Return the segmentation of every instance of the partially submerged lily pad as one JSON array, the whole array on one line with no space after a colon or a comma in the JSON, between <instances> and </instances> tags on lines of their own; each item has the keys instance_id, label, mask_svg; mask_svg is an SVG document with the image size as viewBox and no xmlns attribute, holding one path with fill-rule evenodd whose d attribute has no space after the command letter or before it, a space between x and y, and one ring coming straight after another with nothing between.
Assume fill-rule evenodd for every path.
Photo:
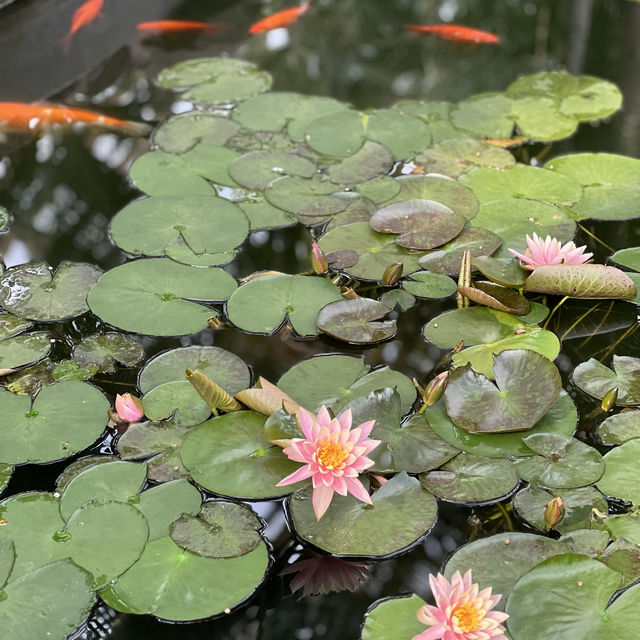
<instances>
[{"instance_id":1,"label":"partially submerged lily pad","mask_svg":"<svg viewBox=\"0 0 640 640\"><path fill-rule=\"evenodd\" d=\"M632 411L624 411L618 414L610 416L598 425L596 432L600 440L603 444L614 445L621 444L629 440L640 437L640 411L634 410Z\"/></svg>"},{"instance_id":2,"label":"partially submerged lily pad","mask_svg":"<svg viewBox=\"0 0 640 640\"><path fill-rule=\"evenodd\" d=\"M22 367L39 362L49 354L52 346L49 335L44 332L34 332L11 337L0 340L0 376L4 375Z\"/></svg>"},{"instance_id":3,"label":"partially submerged lily pad","mask_svg":"<svg viewBox=\"0 0 640 640\"><path fill-rule=\"evenodd\" d=\"M293 153L261 151L253 151L239 157L230 164L228 170L230 176L239 184L253 190L263 191L270 182L285 175L299 176L305 178L310 178L316 173L316 164L305 158Z\"/></svg>"},{"instance_id":4,"label":"partially submerged lily pad","mask_svg":"<svg viewBox=\"0 0 640 640\"><path fill-rule=\"evenodd\" d=\"M597 488L607 496L630 502L636 505L640 505L640 480L636 468L636 462L640 453L640 440L632 439L608 452L603 459L606 465L602 476L597 483Z\"/></svg>"},{"instance_id":5,"label":"partially submerged lily pad","mask_svg":"<svg viewBox=\"0 0 640 640\"><path fill-rule=\"evenodd\" d=\"M369 344L387 340L396 334L396 320L376 321L391 311L388 306L378 301L359 297L352 299L347 299L331 302L320 309L317 316L317 325L325 333L335 338L357 344Z\"/></svg>"},{"instance_id":6,"label":"partially submerged lily pad","mask_svg":"<svg viewBox=\"0 0 640 640\"><path fill-rule=\"evenodd\" d=\"M573 383L588 394L600 400L612 389L617 389L616 405L640 405L640 359L629 356L623 356L613 355L613 371L598 361L592 358L576 367L573 373Z\"/></svg>"},{"instance_id":7,"label":"partially submerged lily pad","mask_svg":"<svg viewBox=\"0 0 640 640\"><path fill-rule=\"evenodd\" d=\"M97 371L110 373L115 371L115 363L118 362L128 367L138 364L144 356L144 350L141 344L133 338L119 333L109 332L101 335L90 335L83 338L73 349L73 359L82 367L91 367Z\"/></svg>"}]
</instances>

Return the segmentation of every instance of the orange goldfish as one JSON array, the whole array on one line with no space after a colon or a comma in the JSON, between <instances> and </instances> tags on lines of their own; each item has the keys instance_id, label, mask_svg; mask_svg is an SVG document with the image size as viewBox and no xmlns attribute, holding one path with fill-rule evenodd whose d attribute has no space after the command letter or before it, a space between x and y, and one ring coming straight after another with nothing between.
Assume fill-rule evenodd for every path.
<instances>
[{"instance_id":1,"label":"orange goldfish","mask_svg":"<svg viewBox=\"0 0 640 640\"><path fill-rule=\"evenodd\" d=\"M73 35L81 28L88 25L98 17L102 15L101 12L103 6L104 0L86 0L74 13L72 17L71 26L69 31L63 40L63 49L66 53L69 49Z\"/></svg>"},{"instance_id":2,"label":"orange goldfish","mask_svg":"<svg viewBox=\"0 0 640 640\"><path fill-rule=\"evenodd\" d=\"M138 23L137 27L138 31L158 33L171 34L186 32L201 32L210 34L221 30L230 28L229 25L182 20L162 20L158 21Z\"/></svg>"},{"instance_id":3,"label":"orange goldfish","mask_svg":"<svg viewBox=\"0 0 640 640\"><path fill-rule=\"evenodd\" d=\"M143 135L149 132L151 127L147 124L121 120L102 115L93 111L52 104L37 104L6 102L0 102L0 132L25 132L41 128L47 125L71 125L77 123L92 125L125 133L129 135Z\"/></svg>"},{"instance_id":4,"label":"orange goldfish","mask_svg":"<svg viewBox=\"0 0 640 640\"><path fill-rule=\"evenodd\" d=\"M299 6L288 8L275 13L251 25L248 33L254 34L289 25L294 23L301 16L309 10L311 6L311 2L307 2Z\"/></svg>"},{"instance_id":5,"label":"orange goldfish","mask_svg":"<svg viewBox=\"0 0 640 640\"><path fill-rule=\"evenodd\" d=\"M447 40L457 42L462 42L474 44L496 44L500 41L498 36L492 33L460 25L452 24L428 25L418 25L408 24L404 28L410 31L432 35Z\"/></svg>"}]
</instances>

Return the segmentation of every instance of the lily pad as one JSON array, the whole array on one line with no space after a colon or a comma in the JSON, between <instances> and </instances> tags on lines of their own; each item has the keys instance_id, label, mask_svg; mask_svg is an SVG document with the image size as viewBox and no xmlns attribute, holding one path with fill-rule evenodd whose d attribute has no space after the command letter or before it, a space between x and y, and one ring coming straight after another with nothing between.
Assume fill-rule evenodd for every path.
<instances>
[{"instance_id":1,"label":"lily pad","mask_svg":"<svg viewBox=\"0 0 640 640\"><path fill-rule=\"evenodd\" d=\"M513 258L494 258L487 256L479 256L472 259L472 264L473 268L478 270L491 281L506 287L512 287L519 288L524 285L528 274L520 266L517 260Z\"/></svg>"},{"instance_id":2,"label":"lily pad","mask_svg":"<svg viewBox=\"0 0 640 640\"><path fill-rule=\"evenodd\" d=\"M550 360L535 352L525 349L503 350L495 356L493 369L496 384L472 369L470 365L455 369L450 376L444 396L448 414L457 426L474 433L523 431L532 428L556 402L562 387L559 372Z\"/></svg>"},{"instance_id":3,"label":"lily pad","mask_svg":"<svg viewBox=\"0 0 640 640\"><path fill-rule=\"evenodd\" d=\"M355 191L364 198L368 199L377 204L385 202L396 196L400 191L400 186L396 178L387 175L355 185Z\"/></svg>"},{"instance_id":4,"label":"lily pad","mask_svg":"<svg viewBox=\"0 0 640 640\"><path fill-rule=\"evenodd\" d=\"M176 426L191 426L199 424L208 418L211 414L211 410L188 380L174 380L154 387L143 396L142 401L145 415L152 421L159 421L171 419Z\"/></svg>"},{"instance_id":5,"label":"lily pad","mask_svg":"<svg viewBox=\"0 0 640 640\"><path fill-rule=\"evenodd\" d=\"M263 229L269 229L290 226L296 224L298 220L293 213L284 211L268 202L263 196L257 195L252 195L250 199L236 203L243 210L249 221L251 231Z\"/></svg>"},{"instance_id":6,"label":"lily pad","mask_svg":"<svg viewBox=\"0 0 640 640\"><path fill-rule=\"evenodd\" d=\"M9 539L0 541L0 589L2 589L6 584L12 570L15 559L15 553L13 540Z\"/></svg>"},{"instance_id":7,"label":"lily pad","mask_svg":"<svg viewBox=\"0 0 640 640\"><path fill-rule=\"evenodd\" d=\"M226 301L236 288L235 280L228 273L216 268L197 268L178 264L168 259L156 258L133 261L119 266L105 273L89 293L88 302L92 312L106 322L125 330L151 335L183 335L197 332L207 326L207 321L214 313L211 309L191 301Z\"/></svg>"},{"instance_id":8,"label":"lily pad","mask_svg":"<svg viewBox=\"0 0 640 640\"><path fill-rule=\"evenodd\" d=\"M512 107L512 101L505 95L501 93L486 93L476 95L461 101L453 107L450 114L452 123L459 129L471 133L477 137L481 137L502 139L511 137L514 127L514 119L511 113Z\"/></svg>"},{"instance_id":9,"label":"lily pad","mask_svg":"<svg viewBox=\"0 0 640 640\"><path fill-rule=\"evenodd\" d=\"M115 460L116 457L104 455L87 455L77 459L66 467L65 469L56 480L56 490L58 493L62 493L71 480L79 474L83 470L91 466L102 464Z\"/></svg>"},{"instance_id":10,"label":"lily pad","mask_svg":"<svg viewBox=\"0 0 640 640\"><path fill-rule=\"evenodd\" d=\"M640 545L640 518L638 512L634 510L630 512L611 516L605 520L604 527L607 533L609 533L614 540L620 539L624 539L637 545Z\"/></svg>"},{"instance_id":11,"label":"lily pad","mask_svg":"<svg viewBox=\"0 0 640 640\"><path fill-rule=\"evenodd\" d=\"M5 373L40 361L48 355L52 346L49 335L44 332L34 332L3 339L0 342L0 376L4 370Z\"/></svg>"},{"instance_id":12,"label":"lily pad","mask_svg":"<svg viewBox=\"0 0 640 640\"><path fill-rule=\"evenodd\" d=\"M269 90L273 82L273 78L267 71L256 69L248 69L242 68L234 73L223 73L208 81L197 85L186 91L182 95L182 99L202 105L217 105L234 103L265 92Z\"/></svg>"},{"instance_id":13,"label":"lily pad","mask_svg":"<svg viewBox=\"0 0 640 640\"><path fill-rule=\"evenodd\" d=\"M415 594L407 597L385 598L374 602L366 613L361 638L363 640L404 640L415 637L425 631L425 626L417 619L417 611L426 603Z\"/></svg>"},{"instance_id":14,"label":"lily pad","mask_svg":"<svg viewBox=\"0 0 640 640\"><path fill-rule=\"evenodd\" d=\"M635 410L631 411L625 411L607 418L598 426L596 432L602 444L613 445L621 444L629 440L640 437L640 411Z\"/></svg>"},{"instance_id":15,"label":"lily pad","mask_svg":"<svg viewBox=\"0 0 640 640\"><path fill-rule=\"evenodd\" d=\"M355 154L363 145L366 139L366 129L369 115L350 109L332 113L319 117L308 125L305 132L305 141L315 151L326 156L344 158Z\"/></svg>"},{"instance_id":16,"label":"lily pad","mask_svg":"<svg viewBox=\"0 0 640 640\"><path fill-rule=\"evenodd\" d=\"M640 480L636 471L636 462L640 453L640 440L632 439L608 452L603 458L605 465L604 473L597 483L597 488L607 496L630 502L636 505L640 505Z\"/></svg>"},{"instance_id":17,"label":"lily pad","mask_svg":"<svg viewBox=\"0 0 640 640\"><path fill-rule=\"evenodd\" d=\"M526 298L513 289L503 287L499 285L489 282L480 281L474 282L469 287L458 287L458 292L473 301L479 304L508 313L519 316L524 316L529 312L530 304Z\"/></svg>"},{"instance_id":18,"label":"lily pad","mask_svg":"<svg viewBox=\"0 0 640 640\"><path fill-rule=\"evenodd\" d=\"M101 335L91 335L84 338L74 347L72 356L79 366L93 368L97 371L110 373L115 371L115 363L118 362L128 367L132 367L140 362L144 356L144 349L138 341L128 336L113 332L109 332Z\"/></svg>"},{"instance_id":19,"label":"lily pad","mask_svg":"<svg viewBox=\"0 0 640 640\"><path fill-rule=\"evenodd\" d=\"M157 78L158 84L164 88L175 89L184 88L208 82L222 76L229 75L231 76L257 69L255 64L246 60L220 57L206 57L183 61L162 70Z\"/></svg>"},{"instance_id":20,"label":"lily pad","mask_svg":"<svg viewBox=\"0 0 640 640\"><path fill-rule=\"evenodd\" d=\"M274 332L288 320L298 335L304 336L315 335L319 333L316 321L317 312L326 304L342 299L338 288L328 281L321 278L283 274L266 274L253 278L241 286L229 299L226 306L227 316L234 325L248 332L269 334Z\"/></svg>"},{"instance_id":21,"label":"lily pad","mask_svg":"<svg viewBox=\"0 0 640 640\"><path fill-rule=\"evenodd\" d=\"M527 436L523 441L527 446L540 455L525 458L515 461L517 471L521 478L529 482L548 487L564 489L580 487L597 482L605 472L605 466L601 455L597 450L574 438L558 434L547 434L541 433Z\"/></svg>"},{"instance_id":22,"label":"lily pad","mask_svg":"<svg viewBox=\"0 0 640 640\"><path fill-rule=\"evenodd\" d=\"M13 464L0 463L0 495L5 490L8 485L12 475L13 471Z\"/></svg>"},{"instance_id":23,"label":"lily pad","mask_svg":"<svg viewBox=\"0 0 640 640\"><path fill-rule=\"evenodd\" d=\"M623 588L627 587L636 581L640 575L640 548L635 544L623 539L619 539L610 544L604 552L596 558L605 564L610 568L620 573L623 577L620 587Z\"/></svg>"},{"instance_id":24,"label":"lily pad","mask_svg":"<svg viewBox=\"0 0 640 640\"><path fill-rule=\"evenodd\" d=\"M391 311L389 307L378 301L359 297L352 299L347 299L331 302L320 309L317 316L317 325L325 333L333 337L347 342L359 344L369 344L387 340L396 334L396 320L376 321Z\"/></svg>"},{"instance_id":25,"label":"lily pad","mask_svg":"<svg viewBox=\"0 0 640 640\"><path fill-rule=\"evenodd\" d=\"M519 479L512 462L505 459L492 458L484 457L462 452L437 470L430 471L420 477L423 486L437 497L449 502L471 504L489 504L500 500L511 493L518 485Z\"/></svg>"},{"instance_id":26,"label":"lily pad","mask_svg":"<svg viewBox=\"0 0 640 640\"><path fill-rule=\"evenodd\" d=\"M372 506L358 500L349 494L345 497L335 493L328 509L321 519L317 520L311 502L312 486L297 491L290 497L289 506L292 523L297 536L321 549L337 556L387 557L404 552L428 534L437 517L437 506L435 498L421 487L419 481L401 472L383 484L372 496Z\"/></svg>"},{"instance_id":27,"label":"lily pad","mask_svg":"<svg viewBox=\"0 0 640 640\"><path fill-rule=\"evenodd\" d=\"M56 322L84 314L88 309L86 300L88 292L102 274L102 270L92 264L63 261L53 273L45 263L21 265L7 269L0 277L0 306L8 312L20 317L41 322Z\"/></svg>"},{"instance_id":28,"label":"lily pad","mask_svg":"<svg viewBox=\"0 0 640 640\"><path fill-rule=\"evenodd\" d=\"M640 247L632 247L617 251L608 259L620 265L636 271L640 271Z\"/></svg>"},{"instance_id":29,"label":"lily pad","mask_svg":"<svg viewBox=\"0 0 640 640\"><path fill-rule=\"evenodd\" d=\"M454 127L450 119L450 111L452 103L444 101L420 100L401 100L392 107L392 108L408 114L417 117L427 124L432 136L432 145L444 140L449 140L460 137L467 137L466 135Z\"/></svg>"},{"instance_id":30,"label":"lily pad","mask_svg":"<svg viewBox=\"0 0 640 640\"><path fill-rule=\"evenodd\" d=\"M421 271L411 274L410 278L403 281L402 286L403 289L416 297L426 299L435 299L448 297L456 292L456 284L451 278L444 274L425 271Z\"/></svg>"},{"instance_id":31,"label":"lily pad","mask_svg":"<svg viewBox=\"0 0 640 640\"><path fill-rule=\"evenodd\" d=\"M618 395L616 401L616 405L635 405L640 404L640 358L613 355L613 371L593 358L577 366L573 374L573 383L588 394L600 400L613 388L618 388Z\"/></svg>"},{"instance_id":32,"label":"lily pad","mask_svg":"<svg viewBox=\"0 0 640 640\"><path fill-rule=\"evenodd\" d=\"M402 310L405 311L413 307L416 303L416 298L403 289L392 289L383 293L379 299L379 301L391 309L398 307ZM417 287L421 287L421 282L415 282Z\"/></svg>"},{"instance_id":33,"label":"lily pad","mask_svg":"<svg viewBox=\"0 0 640 640\"><path fill-rule=\"evenodd\" d=\"M289 175L310 178L316 173L316 164L305 158L293 153L262 151L253 151L239 157L230 164L228 170L230 176L239 184L253 190L262 191L275 179L284 175Z\"/></svg>"},{"instance_id":34,"label":"lily pad","mask_svg":"<svg viewBox=\"0 0 640 640\"><path fill-rule=\"evenodd\" d=\"M285 495L296 489L296 485L276 488L277 483L298 468L300 464L290 460L282 453L282 449L269 443L264 436L264 425L266 418L251 411L239 411L215 418L190 431L183 442L180 454L183 462L196 483L210 491L223 496L252 499L269 499Z\"/></svg>"},{"instance_id":35,"label":"lily pad","mask_svg":"<svg viewBox=\"0 0 640 640\"><path fill-rule=\"evenodd\" d=\"M366 182L387 174L393 165L393 154L381 143L370 141L366 141L360 150L355 154L330 167L326 174L333 183L344 185L353 185Z\"/></svg>"},{"instance_id":36,"label":"lily pad","mask_svg":"<svg viewBox=\"0 0 640 640\"><path fill-rule=\"evenodd\" d=\"M33 401L27 396L21 396L8 392L0 393L0 428L3 443L1 455L4 462L17 463L39 463L53 461L73 455L96 441L106 427L109 402L97 388L82 382L61 382L42 389Z\"/></svg>"}]
</instances>

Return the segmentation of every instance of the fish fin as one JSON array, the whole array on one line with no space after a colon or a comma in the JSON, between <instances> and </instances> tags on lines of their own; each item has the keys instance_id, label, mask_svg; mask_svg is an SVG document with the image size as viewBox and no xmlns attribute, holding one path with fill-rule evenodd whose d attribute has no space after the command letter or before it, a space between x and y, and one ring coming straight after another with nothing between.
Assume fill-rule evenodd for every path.
<instances>
[{"instance_id":1,"label":"fish fin","mask_svg":"<svg viewBox=\"0 0 640 640\"><path fill-rule=\"evenodd\" d=\"M147 123L130 121L126 121L122 126L120 130L125 133L131 136L141 137L146 136L150 133L153 127Z\"/></svg>"}]
</instances>

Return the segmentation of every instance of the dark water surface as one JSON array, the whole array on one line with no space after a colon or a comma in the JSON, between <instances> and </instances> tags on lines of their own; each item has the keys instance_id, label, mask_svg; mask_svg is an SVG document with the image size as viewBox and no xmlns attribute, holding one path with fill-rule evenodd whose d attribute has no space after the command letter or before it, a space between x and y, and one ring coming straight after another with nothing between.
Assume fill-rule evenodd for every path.
<instances>
[{"instance_id":1,"label":"dark water surface","mask_svg":"<svg viewBox=\"0 0 640 640\"><path fill-rule=\"evenodd\" d=\"M104 16L91 28L77 34L72 52L65 57L59 46L79 1L18 0L0 11L0 101L44 99L94 109L112 116L155 123L190 106L152 83L161 68L188 58L227 54L252 60L274 75L274 89L333 96L361 108L387 106L403 98L458 100L472 94L503 89L519 75L555 68L599 76L616 82L624 95L624 109L604 124L582 125L577 136L553 146L547 157L576 150L609 151L640 157L640 47L640 5L626 0L466 0L316 0L313 12L288 29L247 37L249 24L285 6L278 2L214 0L159 1L105 0ZM43 259L55 268L61 260L87 261L108 270L126 259L107 237L110 217L139 195L126 178L129 163L148 148L148 142L86 128L80 132L55 130L36 137L29 134L12 136L0 145L0 204L15 214L9 233L0 236L0 252L8 266ZM80 637L97 638L109 633L114 640L149 638L237 640L316 639L356 640L365 609L378 597L410 592L428 597L428 574L439 569L446 555L468 540L511 528L527 529L520 521L507 522L498 507L468 508L441 504L437 526L424 542L403 557L370 565L374 577L355 592L301 599L291 595L287 579L276 576L299 548L291 541L280 506L267 503L256 506L268 523L276 560L270 579L247 605L219 620L187 625L167 625L146 616L115 616L100 610ZM188 344L214 344L238 354L260 375L275 381L292 365L315 353L362 352L325 338L297 340L284 329L272 337L248 336L230 329L214 333L209 330L180 339L144 338L146 355ZM444 303L422 303L400 316L395 340L365 350L367 362L386 365L423 380L443 354L421 338L421 325L455 302ZM293 273L308 270L309 232L300 225L286 230L253 233L229 269L236 278L266 268ZM625 332L636 307L618 303L619 329L610 316L612 331L593 337L568 333L558 363L565 384L584 415L594 406L568 384L568 372L591 356L602 357ZM453 21L500 34L501 46L469 46L406 33L402 24ZM227 24L230 28L214 35L187 35L170 38L142 36L134 28L138 21L159 19L200 20ZM66 463L17 467L6 495L26 490L50 490ZM586 228L616 249L639 244L638 223L610 224L587 221ZM588 305L577 300L564 306L549 326L561 337ZM133 389L136 372L126 372L96 381L108 393ZM96 319L84 317L65 324L65 333L75 339L96 331ZM640 357L640 337L632 331L617 352ZM598 262L610 255L580 231L575 244L588 243ZM593 315L593 331L609 305L605 300ZM590 424L585 420L578 433L589 442ZM109 452L108 440L96 449Z\"/></svg>"}]
</instances>

